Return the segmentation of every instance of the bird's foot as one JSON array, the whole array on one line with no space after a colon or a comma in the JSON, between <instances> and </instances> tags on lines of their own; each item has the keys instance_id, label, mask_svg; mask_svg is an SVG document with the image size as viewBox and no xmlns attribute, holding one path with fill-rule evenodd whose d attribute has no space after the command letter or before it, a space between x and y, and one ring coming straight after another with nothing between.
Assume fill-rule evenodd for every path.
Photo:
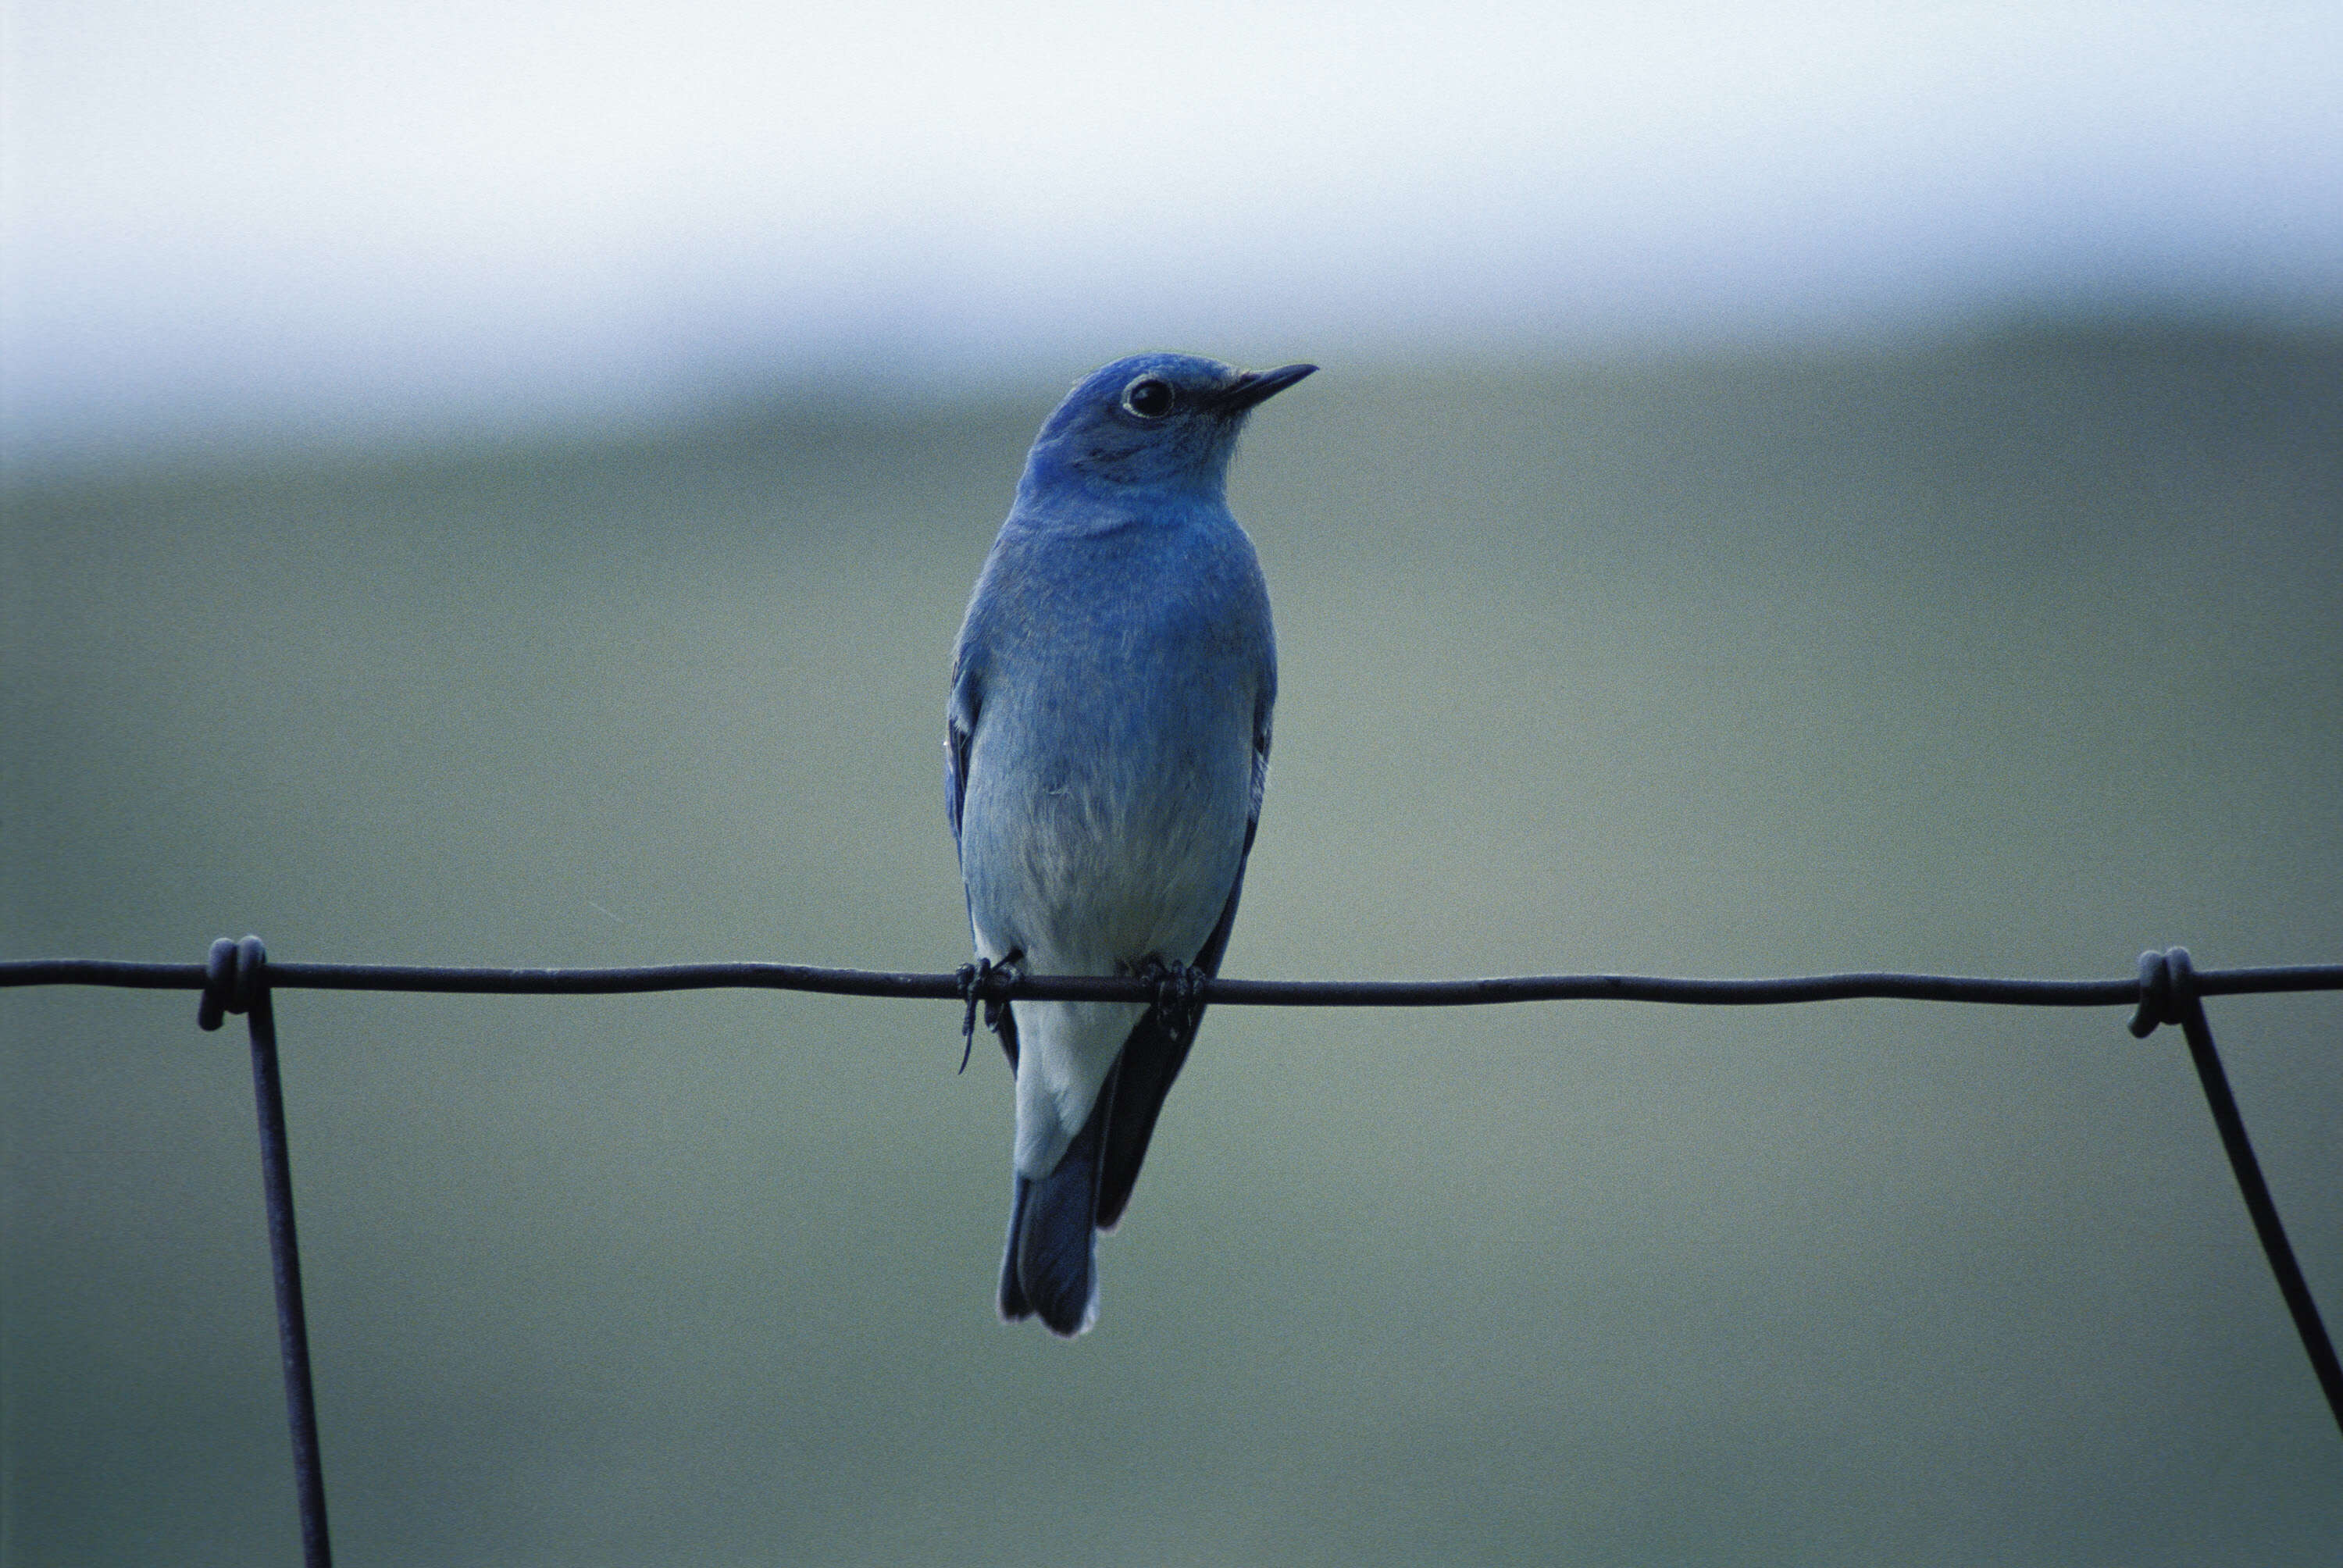
<instances>
[{"instance_id":1,"label":"bird's foot","mask_svg":"<svg viewBox=\"0 0 2343 1568\"><path fill-rule=\"evenodd\" d=\"M970 1059L980 1004L981 1004L985 1026L999 1034L1010 991L1023 976L1015 954L997 964L984 958L960 967L955 977L960 996L966 1005L962 1027L963 1054L959 1070L964 1072Z\"/></svg>"},{"instance_id":2,"label":"bird's foot","mask_svg":"<svg viewBox=\"0 0 2343 1568\"><path fill-rule=\"evenodd\" d=\"M1153 1010L1167 1035L1174 1041L1185 1040L1193 1033L1203 1009L1202 993L1210 977L1203 970L1188 964L1151 957L1137 967L1138 977L1151 984L1154 990Z\"/></svg>"}]
</instances>

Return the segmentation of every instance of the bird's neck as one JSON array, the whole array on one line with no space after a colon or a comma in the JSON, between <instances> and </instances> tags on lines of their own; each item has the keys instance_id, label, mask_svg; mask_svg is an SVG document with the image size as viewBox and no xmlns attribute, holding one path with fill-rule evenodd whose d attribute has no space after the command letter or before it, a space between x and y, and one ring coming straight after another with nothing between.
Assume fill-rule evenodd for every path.
<instances>
[{"instance_id":1,"label":"bird's neck","mask_svg":"<svg viewBox=\"0 0 2343 1568\"><path fill-rule=\"evenodd\" d=\"M1190 470L1138 477L1103 473L1082 467L1050 461L1038 450L1029 461L1018 489L1014 512L1031 526L1084 531L1151 517L1174 520L1193 515L1222 515L1226 509L1223 475Z\"/></svg>"}]
</instances>

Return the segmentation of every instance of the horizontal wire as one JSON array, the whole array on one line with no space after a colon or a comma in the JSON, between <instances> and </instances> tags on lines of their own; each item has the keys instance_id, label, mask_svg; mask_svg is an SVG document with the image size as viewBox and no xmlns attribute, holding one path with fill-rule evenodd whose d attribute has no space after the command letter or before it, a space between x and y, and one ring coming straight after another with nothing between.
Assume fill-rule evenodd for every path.
<instances>
[{"instance_id":1,"label":"horizontal wire","mask_svg":"<svg viewBox=\"0 0 2343 1568\"><path fill-rule=\"evenodd\" d=\"M2009 979L1889 972L1853 972L1762 979L1694 979L1620 974L1573 974L1423 980L1275 980L1214 979L1205 984L1199 1000L1210 1005L1300 1007L1451 1007L1565 1000L1624 1000L1750 1007L1867 998L2014 1006L2087 1008L2136 1004L2142 995L2139 979L2087 980ZM893 972L759 962L661 965L628 968L498 968L268 962L262 972L269 988L460 994L628 994L711 989L759 989L910 1000L965 1000L965 983L958 973ZM205 965L71 959L0 961L0 987L62 985L201 991L206 984ZM987 981L982 993L1029 1000L1151 1002L1159 996L1160 983L1146 977L1021 976L1012 982ZM2197 970L2192 984L2199 996L2343 990L2343 964Z\"/></svg>"}]
</instances>

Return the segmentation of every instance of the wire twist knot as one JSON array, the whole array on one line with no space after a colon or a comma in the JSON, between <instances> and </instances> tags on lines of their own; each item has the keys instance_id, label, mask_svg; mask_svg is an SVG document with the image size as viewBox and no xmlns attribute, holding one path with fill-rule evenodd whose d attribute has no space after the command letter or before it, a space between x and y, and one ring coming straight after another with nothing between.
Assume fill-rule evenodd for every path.
<instances>
[{"instance_id":1,"label":"wire twist knot","mask_svg":"<svg viewBox=\"0 0 2343 1568\"><path fill-rule=\"evenodd\" d=\"M240 941L222 937L212 944L206 959L205 983L199 1006L198 1026L207 1031L219 1030L226 1014L246 1014L266 995L267 985L264 973L266 959L264 944L256 935L248 935Z\"/></svg>"},{"instance_id":2,"label":"wire twist knot","mask_svg":"<svg viewBox=\"0 0 2343 1568\"><path fill-rule=\"evenodd\" d=\"M2137 1010L2127 1027L2136 1038L2145 1039L2161 1025L2180 1026L2185 1010L2196 1001L2195 978L2190 957L2186 947L2176 947L2165 951L2145 950L2138 959L2140 993Z\"/></svg>"}]
</instances>

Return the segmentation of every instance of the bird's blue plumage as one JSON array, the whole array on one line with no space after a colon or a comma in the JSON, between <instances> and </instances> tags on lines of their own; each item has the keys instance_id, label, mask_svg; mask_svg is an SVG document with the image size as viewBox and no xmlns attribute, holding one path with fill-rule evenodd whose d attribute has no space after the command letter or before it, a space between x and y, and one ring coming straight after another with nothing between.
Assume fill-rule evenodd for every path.
<instances>
[{"instance_id":1,"label":"bird's blue plumage","mask_svg":"<svg viewBox=\"0 0 2343 1568\"><path fill-rule=\"evenodd\" d=\"M946 739L946 793L978 955L1040 974L1141 972L1152 964L1216 971L1229 936L1265 787L1277 670L1269 601L1252 544L1225 505L1224 472L1248 410L1313 367L1250 373L1191 355L1152 354L1115 362L1081 381L1045 422L972 597L955 653ZM999 1302L1009 1319L1038 1314L1057 1333L1080 1333L1097 1313L1093 1234L1120 1220L1162 1102L1184 1059L1195 1021L1140 1005L1015 1000L1001 1020L1017 1088L1012 1211Z\"/></svg>"}]
</instances>

